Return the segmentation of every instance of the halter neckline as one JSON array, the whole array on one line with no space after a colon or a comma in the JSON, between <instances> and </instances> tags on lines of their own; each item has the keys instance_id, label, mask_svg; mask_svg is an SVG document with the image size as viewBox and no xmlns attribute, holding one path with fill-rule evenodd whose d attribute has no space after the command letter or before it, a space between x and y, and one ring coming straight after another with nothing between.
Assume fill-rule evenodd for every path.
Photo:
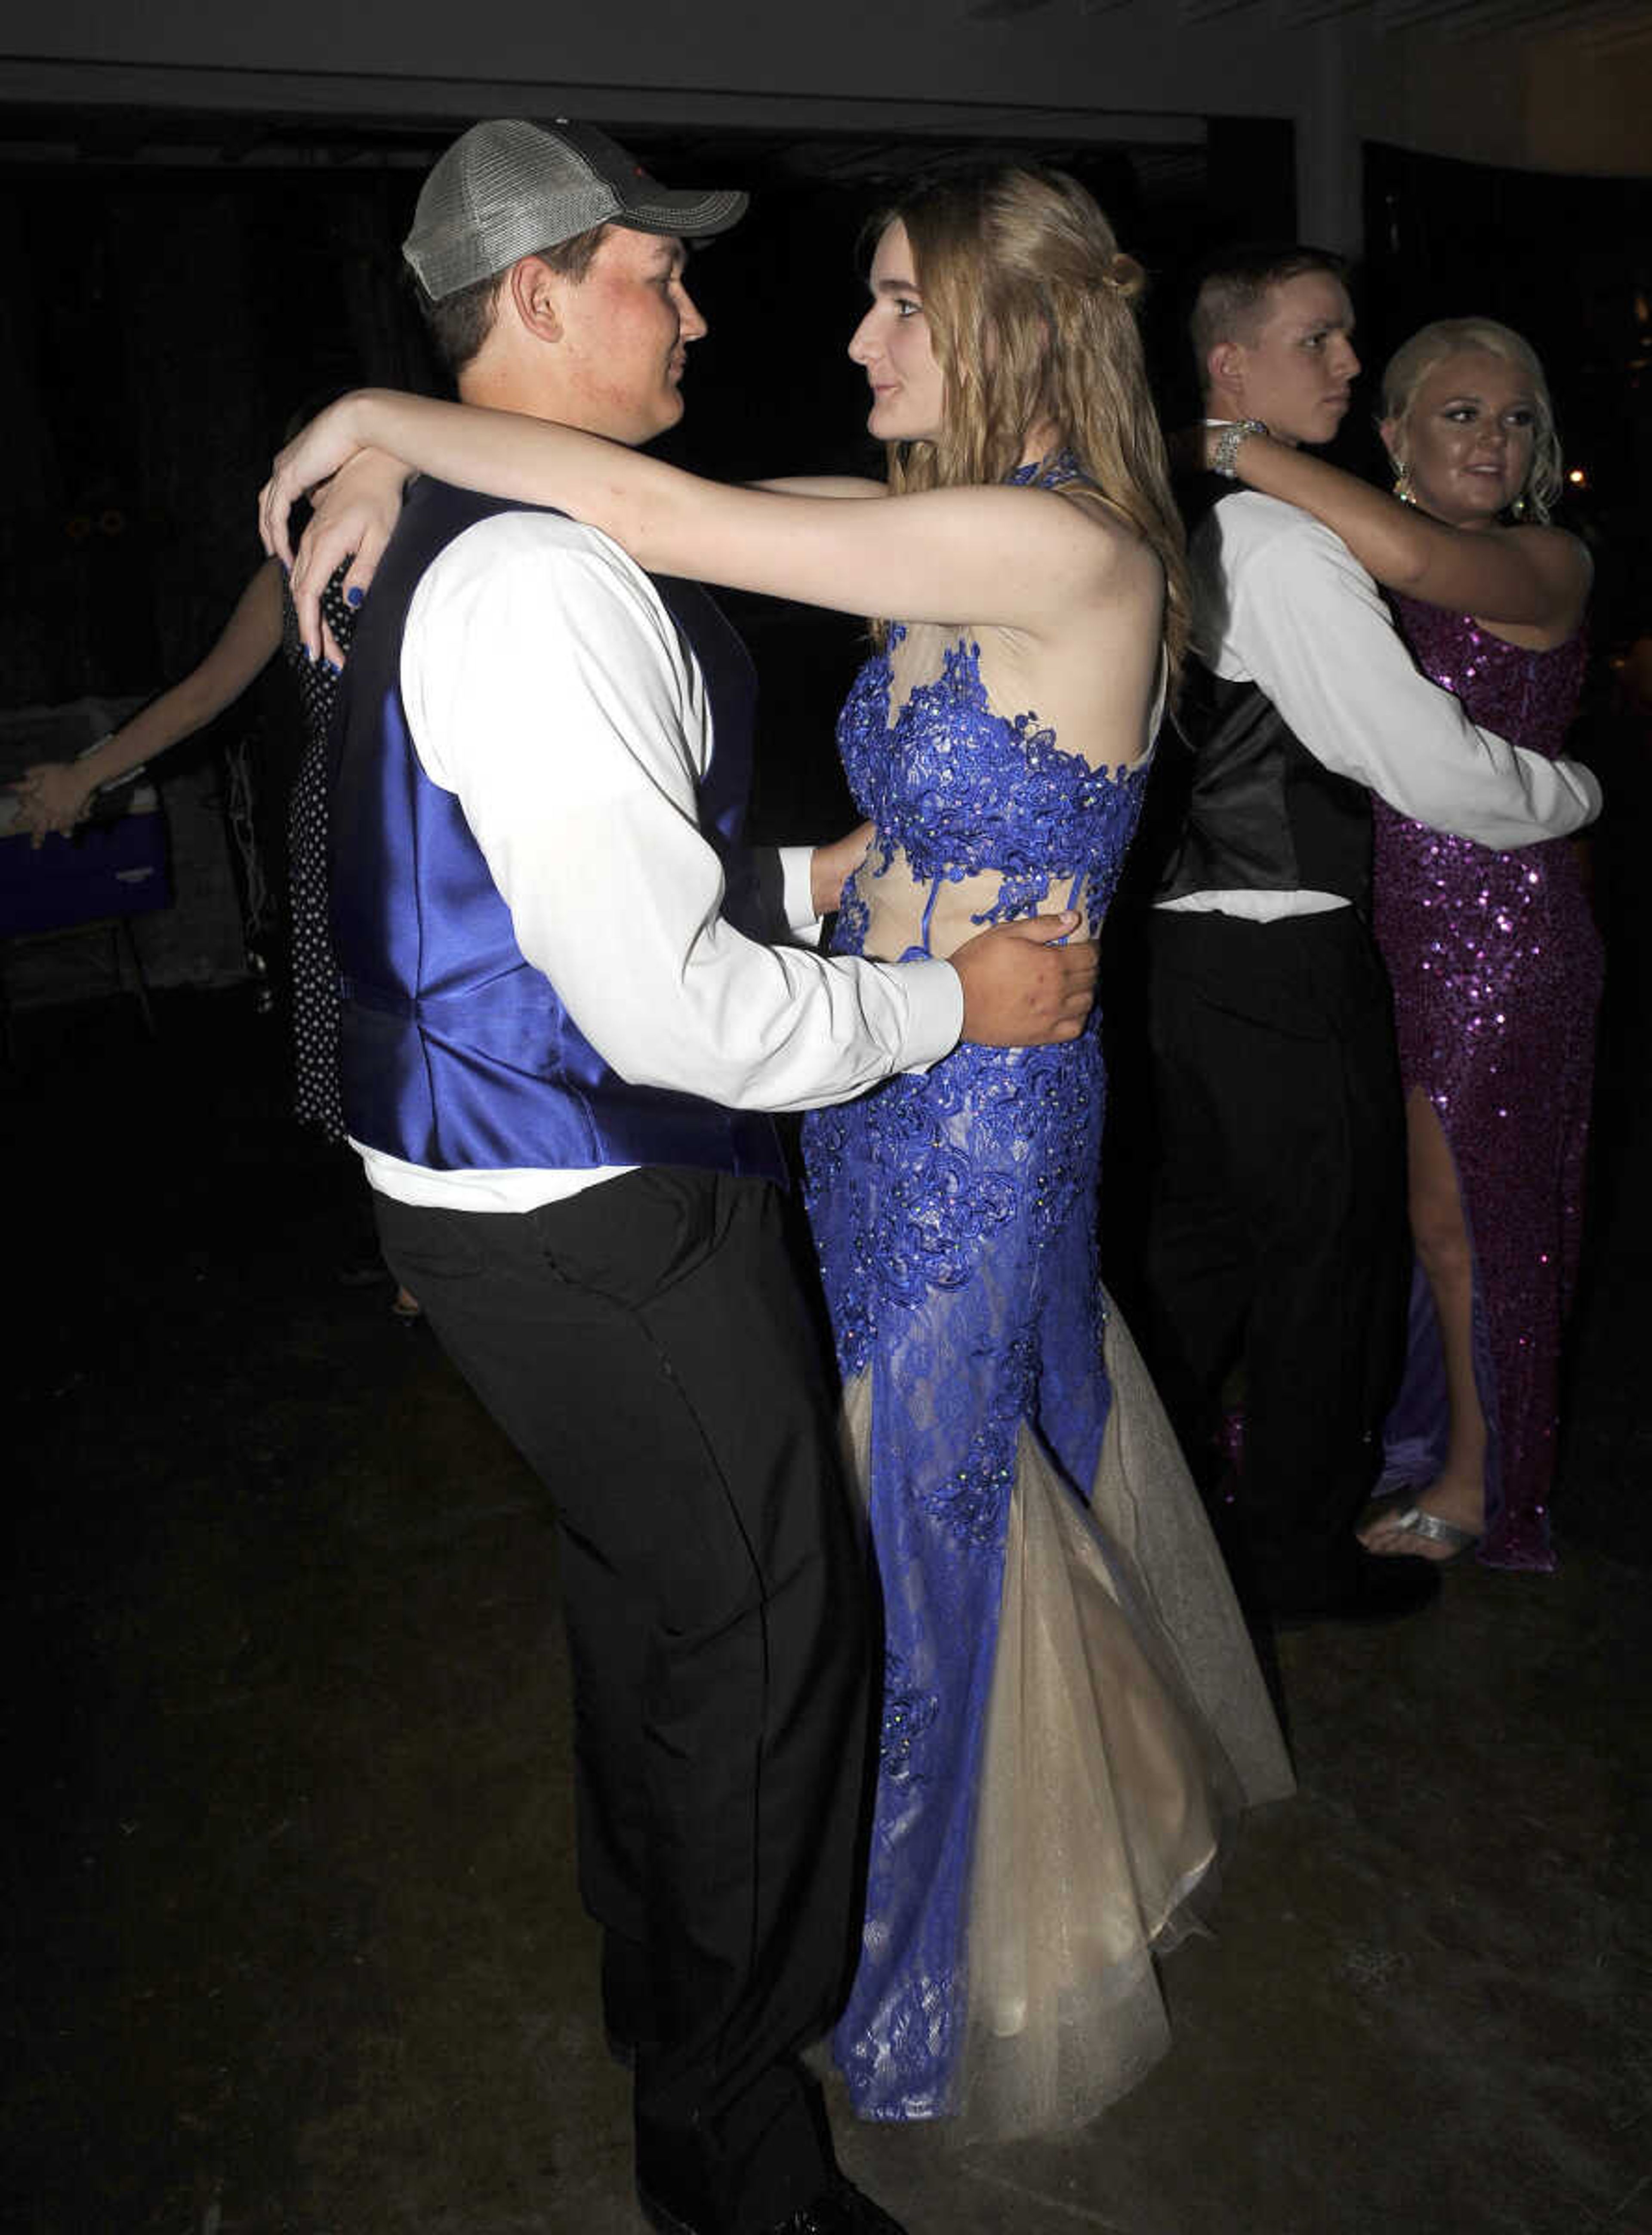
<instances>
[{"instance_id":1,"label":"halter neckline","mask_svg":"<svg viewBox=\"0 0 1652 2235\"><path fill-rule=\"evenodd\" d=\"M1071 449L1065 447L1046 458L1024 464L1013 471L1006 478L1008 485L1059 488L1073 481L1088 478Z\"/></svg>"}]
</instances>

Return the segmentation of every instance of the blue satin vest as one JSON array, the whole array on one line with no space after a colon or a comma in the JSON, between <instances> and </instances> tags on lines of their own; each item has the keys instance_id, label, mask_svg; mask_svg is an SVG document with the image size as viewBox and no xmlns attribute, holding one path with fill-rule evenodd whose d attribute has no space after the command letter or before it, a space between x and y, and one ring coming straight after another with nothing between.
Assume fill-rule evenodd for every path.
<instances>
[{"instance_id":1,"label":"blue satin vest","mask_svg":"<svg viewBox=\"0 0 1652 2235\"><path fill-rule=\"evenodd\" d=\"M423 479L414 487L357 625L332 727L329 844L332 932L341 1000L340 1065L344 1122L356 1140L429 1169L569 1169L675 1163L784 1179L783 1160L771 1120L681 1092L626 1082L590 1045L547 978L520 953L508 911L456 797L428 780L410 734L398 679L407 612L420 580L442 548L473 524L508 509L524 509ZM742 929L757 933L757 883L741 834L750 779L756 678L743 644L700 585L662 580L654 584L704 672L712 715L713 757L699 789L700 827L723 862L728 893L724 913Z\"/></svg>"}]
</instances>

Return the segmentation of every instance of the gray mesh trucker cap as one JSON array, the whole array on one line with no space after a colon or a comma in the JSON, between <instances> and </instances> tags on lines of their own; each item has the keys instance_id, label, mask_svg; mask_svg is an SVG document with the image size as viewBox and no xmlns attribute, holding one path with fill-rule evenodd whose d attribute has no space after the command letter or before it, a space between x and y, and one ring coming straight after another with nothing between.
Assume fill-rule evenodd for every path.
<instances>
[{"instance_id":1,"label":"gray mesh trucker cap","mask_svg":"<svg viewBox=\"0 0 1652 2235\"><path fill-rule=\"evenodd\" d=\"M520 120L493 120L471 127L436 161L420 193L403 254L431 300L440 300L505 270L522 257L554 246L607 220L646 232L698 238L716 234L733 225L745 211L749 197L738 190L671 190L658 184L616 143L593 127L559 121L553 129Z\"/></svg>"}]
</instances>

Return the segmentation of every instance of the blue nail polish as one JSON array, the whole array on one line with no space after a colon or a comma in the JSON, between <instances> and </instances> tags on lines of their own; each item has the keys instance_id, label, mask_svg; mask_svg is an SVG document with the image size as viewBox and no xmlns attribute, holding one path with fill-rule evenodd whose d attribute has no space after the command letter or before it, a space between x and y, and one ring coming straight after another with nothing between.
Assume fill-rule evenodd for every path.
<instances>
[{"instance_id":1,"label":"blue nail polish","mask_svg":"<svg viewBox=\"0 0 1652 2235\"><path fill-rule=\"evenodd\" d=\"M328 672L335 678L342 672L340 666L330 659L323 662Z\"/></svg>"},{"instance_id":2,"label":"blue nail polish","mask_svg":"<svg viewBox=\"0 0 1652 2235\"><path fill-rule=\"evenodd\" d=\"M365 593L361 587L352 584L346 592L345 596L346 603L351 607L357 607L363 601Z\"/></svg>"}]
</instances>

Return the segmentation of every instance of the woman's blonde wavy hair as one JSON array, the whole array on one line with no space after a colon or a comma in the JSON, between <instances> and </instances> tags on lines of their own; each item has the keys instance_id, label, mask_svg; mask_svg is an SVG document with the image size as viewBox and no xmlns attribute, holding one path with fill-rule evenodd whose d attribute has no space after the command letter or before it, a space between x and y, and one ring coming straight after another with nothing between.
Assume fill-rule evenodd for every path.
<instances>
[{"instance_id":1,"label":"woman's blonde wavy hair","mask_svg":"<svg viewBox=\"0 0 1652 2235\"><path fill-rule=\"evenodd\" d=\"M1064 173L1011 167L922 184L873 219L864 236L872 245L893 222L905 226L945 395L945 422L937 439L888 445L888 482L895 492L1002 482L1023 462L1028 433L1047 420L1110 508L1140 534L1161 560L1166 581L1164 633L1172 680L1188 641L1190 605L1183 526L1171 495L1164 441L1150 394L1134 304L1146 285L1141 266L1120 251L1111 226L1085 189Z\"/></svg>"},{"instance_id":2,"label":"woman's blonde wavy hair","mask_svg":"<svg viewBox=\"0 0 1652 2235\"><path fill-rule=\"evenodd\" d=\"M1382 394L1382 421L1402 429L1423 381L1444 359L1465 351L1480 350L1500 357L1518 367L1531 383L1536 415L1531 462L1522 495L1537 521L1547 522L1564 486L1563 456L1554 421L1553 407L1542 365L1532 348L1518 332L1496 320L1480 316L1433 321L1419 331L1397 350L1384 370Z\"/></svg>"}]
</instances>

